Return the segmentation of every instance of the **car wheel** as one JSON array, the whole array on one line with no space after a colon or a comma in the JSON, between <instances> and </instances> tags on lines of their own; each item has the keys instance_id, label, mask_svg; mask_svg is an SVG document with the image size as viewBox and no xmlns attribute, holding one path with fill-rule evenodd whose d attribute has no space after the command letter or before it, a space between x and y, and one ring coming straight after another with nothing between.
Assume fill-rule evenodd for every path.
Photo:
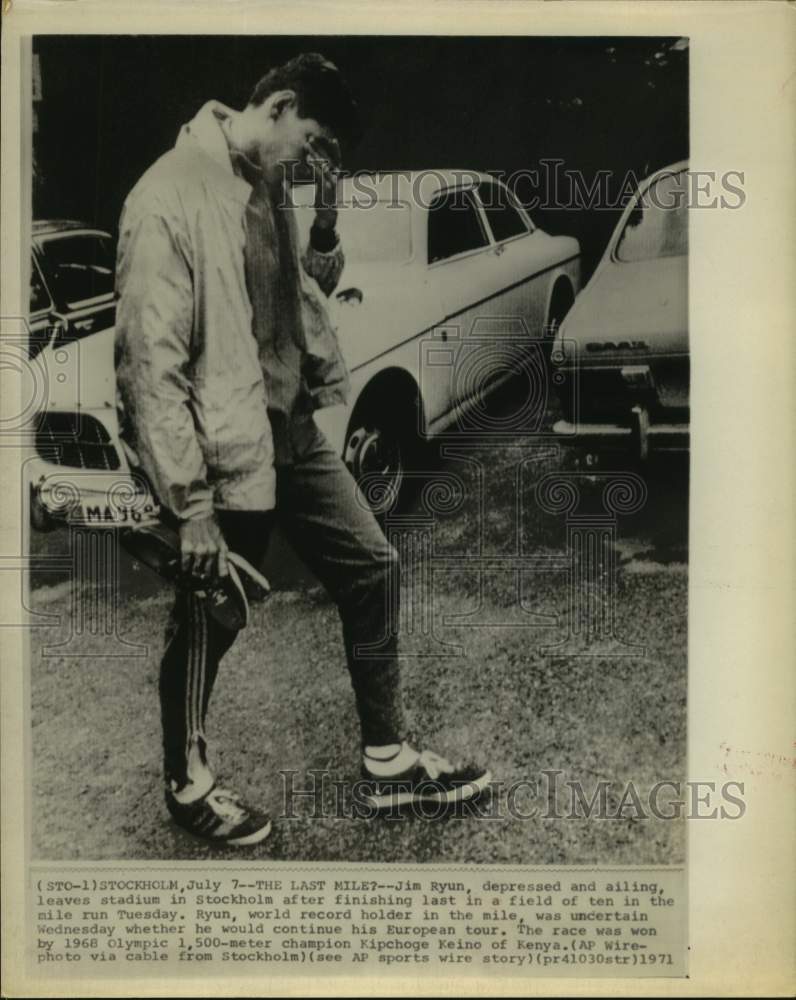
<instances>
[{"instance_id":1,"label":"car wheel","mask_svg":"<svg viewBox=\"0 0 796 1000\"><path fill-rule=\"evenodd\" d=\"M42 501L38 490L31 484L29 491L29 502L30 520L31 526L34 530L42 532L50 532L55 530L59 527L59 523L49 512Z\"/></svg>"},{"instance_id":2,"label":"car wheel","mask_svg":"<svg viewBox=\"0 0 796 1000\"><path fill-rule=\"evenodd\" d=\"M403 507L410 493L410 473L419 468L423 444L417 432L417 410L415 404L403 401L397 405L387 396L378 406L374 400L356 409L349 425L344 448L344 461L356 480L362 487L364 497L375 514L382 516Z\"/></svg>"}]
</instances>

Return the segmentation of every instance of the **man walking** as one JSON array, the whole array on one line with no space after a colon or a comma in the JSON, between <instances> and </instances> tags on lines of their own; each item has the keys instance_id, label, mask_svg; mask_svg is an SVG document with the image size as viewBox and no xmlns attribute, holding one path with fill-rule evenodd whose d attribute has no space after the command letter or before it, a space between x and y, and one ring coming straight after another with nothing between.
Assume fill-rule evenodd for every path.
<instances>
[{"instance_id":1,"label":"man walking","mask_svg":"<svg viewBox=\"0 0 796 1000\"><path fill-rule=\"evenodd\" d=\"M369 782L367 800L377 809L426 798L454 801L480 793L491 778L482 768L457 768L430 751L418 752L406 742L397 650L398 561L374 517L357 503L354 480L312 420L314 409L346 400L347 372L321 298L335 289L343 264L333 204L337 142L356 130L356 108L337 68L318 54L303 54L260 79L246 107L240 113L211 101L181 131L176 144L143 175L126 200L121 220L118 258L117 377L129 424L129 441L167 512L179 525L182 568L200 582L229 575L231 551L257 565L265 554L275 512L291 544L328 590L340 610L345 650L362 731L363 775ZM178 586L161 666L160 689L167 805L177 824L210 841L241 845L261 842L271 829L268 817L218 785L208 762L205 717L220 661L238 632L216 616L201 589ZM316 216L305 253L298 252L295 220L285 206L291 171L312 162L317 172Z\"/></svg>"}]
</instances>

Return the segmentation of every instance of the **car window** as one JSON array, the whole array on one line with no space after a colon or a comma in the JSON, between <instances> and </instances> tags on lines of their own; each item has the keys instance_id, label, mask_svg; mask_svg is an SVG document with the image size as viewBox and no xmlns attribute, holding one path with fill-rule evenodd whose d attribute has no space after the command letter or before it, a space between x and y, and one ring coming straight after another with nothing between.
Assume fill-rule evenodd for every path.
<instances>
[{"instance_id":1,"label":"car window","mask_svg":"<svg viewBox=\"0 0 796 1000\"><path fill-rule=\"evenodd\" d=\"M501 242L525 233L528 231L525 221L513 203L507 190L501 185L489 182L480 182L478 189L478 195L486 215L489 226L496 242Z\"/></svg>"},{"instance_id":2,"label":"car window","mask_svg":"<svg viewBox=\"0 0 796 1000\"><path fill-rule=\"evenodd\" d=\"M45 286L35 258L31 257L30 289L29 308L31 315L50 308L51 304L49 294Z\"/></svg>"},{"instance_id":3,"label":"car window","mask_svg":"<svg viewBox=\"0 0 796 1000\"><path fill-rule=\"evenodd\" d=\"M368 196L346 200L338 205L337 230L340 236L340 243L347 261L363 261L371 263L404 263L411 260L413 250L411 224L411 210L408 202L392 200L375 201ZM299 201L294 207L302 245L308 241L315 214L314 204L304 204Z\"/></svg>"},{"instance_id":4,"label":"car window","mask_svg":"<svg viewBox=\"0 0 796 1000\"><path fill-rule=\"evenodd\" d=\"M84 301L112 293L114 289L114 256L110 238L91 234L76 234L52 237L41 243L48 270L54 286L53 292L58 302L73 307Z\"/></svg>"},{"instance_id":5,"label":"car window","mask_svg":"<svg viewBox=\"0 0 796 1000\"><path fill-rule=\"evenodd\" d=\"M487 246L489 242L475 204L469 192L458 190L452 190L439 193L429 205L428 236L428 260L429 264L455 256L462 253Z\"/></svg>"},{"instance_id":6,"label":"car window","mask_svg":"<svg viewBox=\"0 0 796 1000\"><path fill-rule=\"evenodd\" d=\"M626 223L617 245L616 256L619 261L637 261L688 255L688 188L686 171L681 172L663 175L638 197L636 204Z\"/></svg>"}]
</instances>

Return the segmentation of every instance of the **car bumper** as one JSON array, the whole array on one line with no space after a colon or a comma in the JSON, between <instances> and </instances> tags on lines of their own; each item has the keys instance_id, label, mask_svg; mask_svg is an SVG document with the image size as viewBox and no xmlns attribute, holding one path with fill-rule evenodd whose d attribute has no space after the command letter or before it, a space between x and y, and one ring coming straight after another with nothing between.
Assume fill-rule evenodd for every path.
<instances>
[{"instance_id":1,"label":"car bumper","mask_svg":"<svg viewBox=\"0 0 796 1000\"><path fill-rule=\"evenodd\" d=\"M31 500L39 504L45 513L54 520L72 524L105 527L121 527L143 523L158 516L159 506L148 489L127 470L108 472L89 472L56 465L34 458L27 465L27 475L31 490Z\"/></svg>"},{"instance_id":2,"label":"car bumper","mask_svg":"<svg viewBox=\"0 0 796 1000\"><path fill-rule=\"evenodd\" d=\"M579 447L591 448L599 452L608 451L624 453L641 460L648 458L652 453L680 453L689 451L690 441L689 425L685 423L651 423L647 411L642 407L633 407L627 424L610 423L574 423L561 419L552 426L554 433L567 438Z\"/></svg>"}]
</instances>

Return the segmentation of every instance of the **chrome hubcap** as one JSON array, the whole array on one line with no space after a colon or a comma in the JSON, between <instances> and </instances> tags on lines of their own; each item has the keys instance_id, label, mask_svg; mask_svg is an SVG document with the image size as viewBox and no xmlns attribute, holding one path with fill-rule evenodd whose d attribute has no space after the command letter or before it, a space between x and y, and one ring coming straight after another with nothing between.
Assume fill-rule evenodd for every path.
<instances>
[{"instance_id":1,"label":"chrome hubcap","mask_svg":"<svg viewBox=\"0 0 796 1000\"><path fill-rule=\"evenodd\" d=\"M400 445L397 439L380 428L359 427L349 435L344 454L344 461L358 483L368 476L369 482L366 492L370 506L378 512L385 511L391 508L400 489L404 473ZM379 483L378 479L383 477L383 483Z\"/></svg>"},{"instance_id":2,"label":"chrome hubcap","mask_svg":"<svg viewBox=\"0 0 796 1000\"><path fill-rule=\"evenodd\" d=\"M350 435L346 446L344 460L354 476L358 479L367 474L379 474L387 476L401 475L402 469L400 450L397 440L391 438L379 428L361 428L357 429Z\"/></svg>"}]
</instances>

